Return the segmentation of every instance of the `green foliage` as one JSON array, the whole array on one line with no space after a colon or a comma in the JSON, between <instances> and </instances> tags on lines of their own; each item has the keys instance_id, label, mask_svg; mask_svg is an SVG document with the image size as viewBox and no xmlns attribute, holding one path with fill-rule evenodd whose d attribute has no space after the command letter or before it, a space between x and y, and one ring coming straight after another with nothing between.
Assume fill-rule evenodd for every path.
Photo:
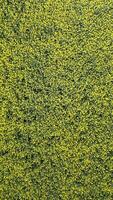
<instances>
[{"instance_id":1,"label":"green foliage","mask_svg":"<svg viewBox=\"0 0 113 200\"><path fill-rule=\"evenodd\" d=\"M113 87L113 0L25 0L0 0L0 7L1 25L0 32L0 75L1 73L0 92L1 114L0 120L1 124L0 133L0 199L5 200L95 200L113 200L113 129L112 125L113 107L113 95L112 97Z\"/></svg>"}]
</instances>

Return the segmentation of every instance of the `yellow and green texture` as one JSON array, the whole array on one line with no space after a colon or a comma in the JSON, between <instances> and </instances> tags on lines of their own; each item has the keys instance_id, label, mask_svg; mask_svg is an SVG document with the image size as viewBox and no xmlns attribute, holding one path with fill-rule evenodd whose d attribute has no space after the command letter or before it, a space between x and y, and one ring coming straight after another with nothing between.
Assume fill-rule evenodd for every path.
<instances>
[{"instance_id":1,"label":"yellow and green texture","mask_svg":"<svg viewBox=\"0 0 113 200\"><path fill-rule=\"evenodd\" d=\"M1 110L0 121L0 198L2 200L113 200L113 125L112 121L113 117L113 0L0 0L0 74L1 78L0 85L0 106Z\"/></svg>"}]
</instances>

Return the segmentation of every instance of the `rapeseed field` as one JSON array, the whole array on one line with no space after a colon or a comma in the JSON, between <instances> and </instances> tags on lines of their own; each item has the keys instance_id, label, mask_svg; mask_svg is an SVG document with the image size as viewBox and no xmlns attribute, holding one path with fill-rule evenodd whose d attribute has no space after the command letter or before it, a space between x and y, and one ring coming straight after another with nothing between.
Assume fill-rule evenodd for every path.
<instances>
[{"instance_id":1,"label":"rapeseed field","mask_svg":"<svg viewBox=\"0 0 113 200\"><path fill-rule=\"evenodd\" d=\"M0 200L113 200L113 95L113 0L0 0L0 106L0 173Z\"/></svg>"}]
</instances>

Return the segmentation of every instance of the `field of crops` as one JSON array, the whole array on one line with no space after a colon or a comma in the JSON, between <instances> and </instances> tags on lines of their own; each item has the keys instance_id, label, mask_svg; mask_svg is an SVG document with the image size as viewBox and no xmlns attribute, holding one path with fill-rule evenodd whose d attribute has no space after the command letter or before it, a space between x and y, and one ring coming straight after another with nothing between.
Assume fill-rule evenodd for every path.
<instances>
[{"instance_id":1,"label":"field of crops","mask_svg":"<svg viewBox=\"0 0 113 200\"><path fill-rule=\"evenodd\" d=\"M0 101L0 107L1 111L0 120L0 200L113 200L113 99L113 0L0 0Z\"/></svg>"}]
</instances>

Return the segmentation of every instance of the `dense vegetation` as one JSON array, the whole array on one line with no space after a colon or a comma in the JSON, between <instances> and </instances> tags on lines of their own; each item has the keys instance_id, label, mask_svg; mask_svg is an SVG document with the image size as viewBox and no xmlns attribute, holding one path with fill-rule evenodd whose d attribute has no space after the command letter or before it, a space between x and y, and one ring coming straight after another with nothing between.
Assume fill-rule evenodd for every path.
<instances>
[{"instance_id":1,"label":"dense vegetation","mask_svg":"<svg viewBox=\"0 0 113 200\"><path fill-rule=\"evenodd\" d=\"M0 71L1 76L0 89L1 116L0 119L1 126L0 133L0 199L3 200L113 200L113 129L112 125L113 109L113 97L112 93L113 89L113 0L1 0L0 3Z\"/></svg>"}]
</instances>

